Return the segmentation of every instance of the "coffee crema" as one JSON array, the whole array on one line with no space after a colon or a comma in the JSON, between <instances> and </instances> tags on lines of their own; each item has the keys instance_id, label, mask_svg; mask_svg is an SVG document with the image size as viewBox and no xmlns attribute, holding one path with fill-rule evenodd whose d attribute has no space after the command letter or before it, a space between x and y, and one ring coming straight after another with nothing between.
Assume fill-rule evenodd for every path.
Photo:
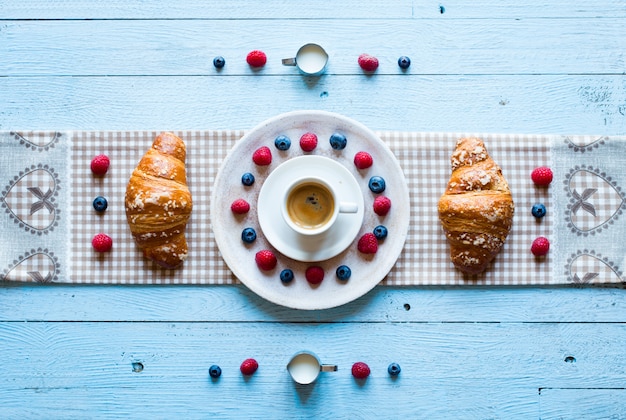
<instances>
[{"instance_id":1,"label":"coffee crema","mask_svg":"<svg viewBox=\"0 0 626 420\"><path fill-rule=\"evenodd\" d=\"M287 197L286 207L288 216L293 223L304 229L316 229L322 227L332 220L335 205L332 193L327 187L320 183L312 182L305 182L294 187L290 192Z\"/></svg>"}]
</instances>

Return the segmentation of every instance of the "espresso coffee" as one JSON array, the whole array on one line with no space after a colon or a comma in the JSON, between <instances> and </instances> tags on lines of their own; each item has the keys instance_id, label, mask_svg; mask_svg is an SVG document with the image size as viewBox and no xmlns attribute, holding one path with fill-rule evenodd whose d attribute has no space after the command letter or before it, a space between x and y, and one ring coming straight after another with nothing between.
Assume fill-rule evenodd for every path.
<instances>
[{"instance_id":1,"label":"espresso coffee","mask_svg":"<svg viewBox=\"0 0 626 420\"><path fill-rule=\"evenodd\" d=\"M335 205L332 193L327 187L320 183L314 182L305 182L294 187L290 192L287 197L286 207L288 216L293 223L304 229L316 229L321 227L328 223L332 219Z\"/></svg>"}]
</instances>

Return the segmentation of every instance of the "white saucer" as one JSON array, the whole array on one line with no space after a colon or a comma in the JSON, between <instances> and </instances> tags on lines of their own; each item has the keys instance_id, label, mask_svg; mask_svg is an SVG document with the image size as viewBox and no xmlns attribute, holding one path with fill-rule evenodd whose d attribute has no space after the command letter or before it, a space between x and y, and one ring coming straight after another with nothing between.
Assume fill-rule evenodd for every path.
<instances>
[{"instance_id":1,"label":"white saucer","mask_svg":"<svg viewBox=\"0 0 626 420\"><path fill-rule=\"evenodd\" d=\"M360 230L364 214L364 201L360 186L352 174L342 165L327 157L312 155L305 155L288 160L272 171L263 184L259 194L257 206L258 217L260 226L267 240L282 254L295 260L307 262L322 261L334 257L346 249L352 242ZM290 228L281 216L281 209L282 199L289 185L288 181L310 175L321 176L335 189L342 201L358 203L358 213L340 213L335 224L325 233L311 237L302 235Z\"/></svg>"}]
</instances>

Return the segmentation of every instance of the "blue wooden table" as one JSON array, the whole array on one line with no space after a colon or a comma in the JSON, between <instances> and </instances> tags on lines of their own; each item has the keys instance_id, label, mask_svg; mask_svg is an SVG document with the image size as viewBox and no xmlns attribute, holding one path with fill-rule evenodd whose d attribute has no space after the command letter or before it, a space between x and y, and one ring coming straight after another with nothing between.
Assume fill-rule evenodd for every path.
<instances>
[{"instance_id":1,"label":"blue wooden table","mask_svg":"<svg viewBox=\"0 0 626 420\"><path fill-rule=\"evenodd\" d=\"M530 419L626 418L626 294L623 288L521 287L377 287L359 300L334 309L310 312L287 309L262 300L243 286L42 286L5 284L0 290L0 418L397 418ZM318 109L342 113L376 130L626 135L626 5L623 0L574 2L562 0L532 5L515 1L395 1L293 2L274 0L256 4L241 0L227 2L126 0L57 2L0 0L0 130L247 129L272 116L296 109ZM284 369L288 357L304 347L313 350L326 362L339 364L339 371L325 374L312 387L294 386ZM331 58L326 75L316 79L306 79L280 61L311 40L326 46ZM357 66L357 56L365 51L380 58L380 68L368 77ZM262 70L253 72L244 60L248 50L265 50L270 60ZM367 362L373 373L364 383L353 380L349 369L355 361ZM247 380L238 372L240 362L249 356L259 360L260 370ZM403 371L395 380L386 373L389 362L399 362ZM215 363L223 368L222 378L212 382L207 369ZM402 54L411 57L411 67L403 72L396 63ZM211 62L218 54L226 59L226 66L218 72Z\"/></svg>"}]
</instances>

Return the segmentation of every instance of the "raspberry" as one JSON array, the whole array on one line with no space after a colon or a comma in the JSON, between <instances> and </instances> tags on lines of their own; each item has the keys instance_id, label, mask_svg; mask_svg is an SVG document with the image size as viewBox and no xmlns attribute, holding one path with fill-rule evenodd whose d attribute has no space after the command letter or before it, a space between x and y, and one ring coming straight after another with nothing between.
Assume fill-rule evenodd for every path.
<instances>
[{"instance_id":1,"label":"raspberry","mask_svg":"<svg viewBox=\"0 0 626 420\"><path fill-rule=\"evenodd\" d=\"M352 367L351 372L354 378L359 379L366 379L370 374L370 369L368 365L366 363L362 362L355 362Z\"/></svg>"},{"instance_id":2,"label":"raspberry","mask_svg":"<svg viewBox=\"0 0 626 420\"><path fill-rule=\"evenodd\" d=\"M548 252L550 247L550 243L548 239L544 237L537 237L533 242L531 246L531 252L536 256L545 256Z\"/></svg>"},{"instance_id":3,"label":"raspberry","mask_svg":"<svg viewBox=\"0 0 626 420\"><path fill-rule=\"evenodd\" d=\"M247 63L252 67L254 67L258 68L262 67L266 64L267 60L267 56L266 55L263 51L258 50L254 50L249 52L246 58Z\"/></svg>"},{"instance_id":4,"label":"raspberry","mask_svg":"<svg viewBox=\"0 0 626 420\"><path fill-rule=\"evenodd\" d=\"M358 240L358 249L361 253L368 254L375 254L378 249L378 242L376 236L372 233L366 233Z\"/></svg>"},{"instance_id":5,"label":"raspberry","mask_svg":"<svg viewBox=\"0 0 626 420\"><path fill-rule=\"evenodd\" d=\"M260 251L256 253L255 257L255 261L260 270L268 271L275 268L277 264L277 259L273 252L269 250L265 249Z\"/></svg>"},{"instance_id":6,"label":"raspberry","mask_svg":"<svg viewBox=\"0 0 626 420\"><path fill-rule=\"evenodd\" d=\"M308 132L304 134L303 134L300 139L300 146L304 152L310 152L314 150L317 146L318 140L317 136L314 133Z\"/></svg>"},{"instance_id":7,"label":"raspberry","mask_svg":"<svg viewBox=\"0 0 626 420\"><path fill-rule=\"evenodd\" d=\"M248 376L253 374L257 371L258 367L259 366L257 361L256 360L252 358L248 358L242 362L240 366L240 370L242 374Z\"/></svg>"},{"instance_id":8,"label":"raspberry","mask_svg":"<svg viewBox=\"0 0 626 420\"><path fill-rule=\"evenodd\" d=\"M90 166L91 170L94 175L101 176L105 175L109 167L110 163L110 159L105 154L101 154L94 157L91 162Z\"/></svg>"},{"instance_id":9,"label":"raspberry","mask_svg":"<svg viewBox=\"0 0 626 420\"><path fill-rule=\"evenodd\" d=\"M388 197L384 196L377 196L374 201L373 205L373 209L376 214L380 216L385 216L389 211L391 207L391 201Z\"/></svg>"},{"instance_id":10,"label":"raspberry","mask_svg":"<svg viewBox=\"0 0 626 420\"><path fill-rule=\"evenodd\" d=\"M354 162L355 166L359 169L364 169L368 168L373 165L373 160L372 156L368 153L364 151L361 151L356 154L354 158Z\"/></svg>"},{"instance_id":11,"label":"raspberry","mask_svg":"<svg viewBox=\"0 0 626 420\"><path fill-rule=\"evenodd\" d=\"M553 178L553 173L551 169L547 167L538 167L533 170L531 174L531 178L534 183L539 186L547 186L552 182Z\"/></svg>"},{"instance_id":12,"label":"raspberry","mask_svg":"<svg viewBox=\"0 0 626 420\"><path fill-rule=\"evenodd\" d=\"M374 72L378 67L379 63L377 58L368 54L361 54L358 58L358 63L361 68L365 71L370 72Z\"/></svg>"},{"instance_id":13,"label":"raspberry","mask_svg":"<svg viewBox=\"0 0 626 420\"><path fill-rule=\"evenodd\" d=\"M101 253L110 251L112 247L113 241L112 243L112 238L107 235L103 233L98 233L100 234L95 235L92 241L92 245L95 251Z\"/></svg>"},{"instance_id":14,"label":"raspberry","mask_svg":"<svg viewBox=\"0 0 626 420\"><path fill-rule=\"evenodd\" d=\"M271 150L266 146L262 146L254 152L252 158L254 163L260 166L265 166L269 165L272 161L272 157Z\"/></svg>"},{"instance_id":15,"label":"raspberry","mask_svg":"<svg viewBox=\"0 0 626 420\"><path fill-rule=\"evenodd\" d=\"M250 209L250 204L246 201L242 199L236 199L231 205L231 211L236 214L243 214L247 213Z\"/></svg>"},{"instance_id":16,"label":"raspberry","mask_svg":"<svg viewBox=\"0 0 626 420\"><path fill-rule=\"evenodd\" d=\"M319 284L323 281L324 275L324 271L322 267L318 266L311 266L306 269L305 273L305 277L306 279L309 283L314 285Z\"/></svg>"}]
</instances>

